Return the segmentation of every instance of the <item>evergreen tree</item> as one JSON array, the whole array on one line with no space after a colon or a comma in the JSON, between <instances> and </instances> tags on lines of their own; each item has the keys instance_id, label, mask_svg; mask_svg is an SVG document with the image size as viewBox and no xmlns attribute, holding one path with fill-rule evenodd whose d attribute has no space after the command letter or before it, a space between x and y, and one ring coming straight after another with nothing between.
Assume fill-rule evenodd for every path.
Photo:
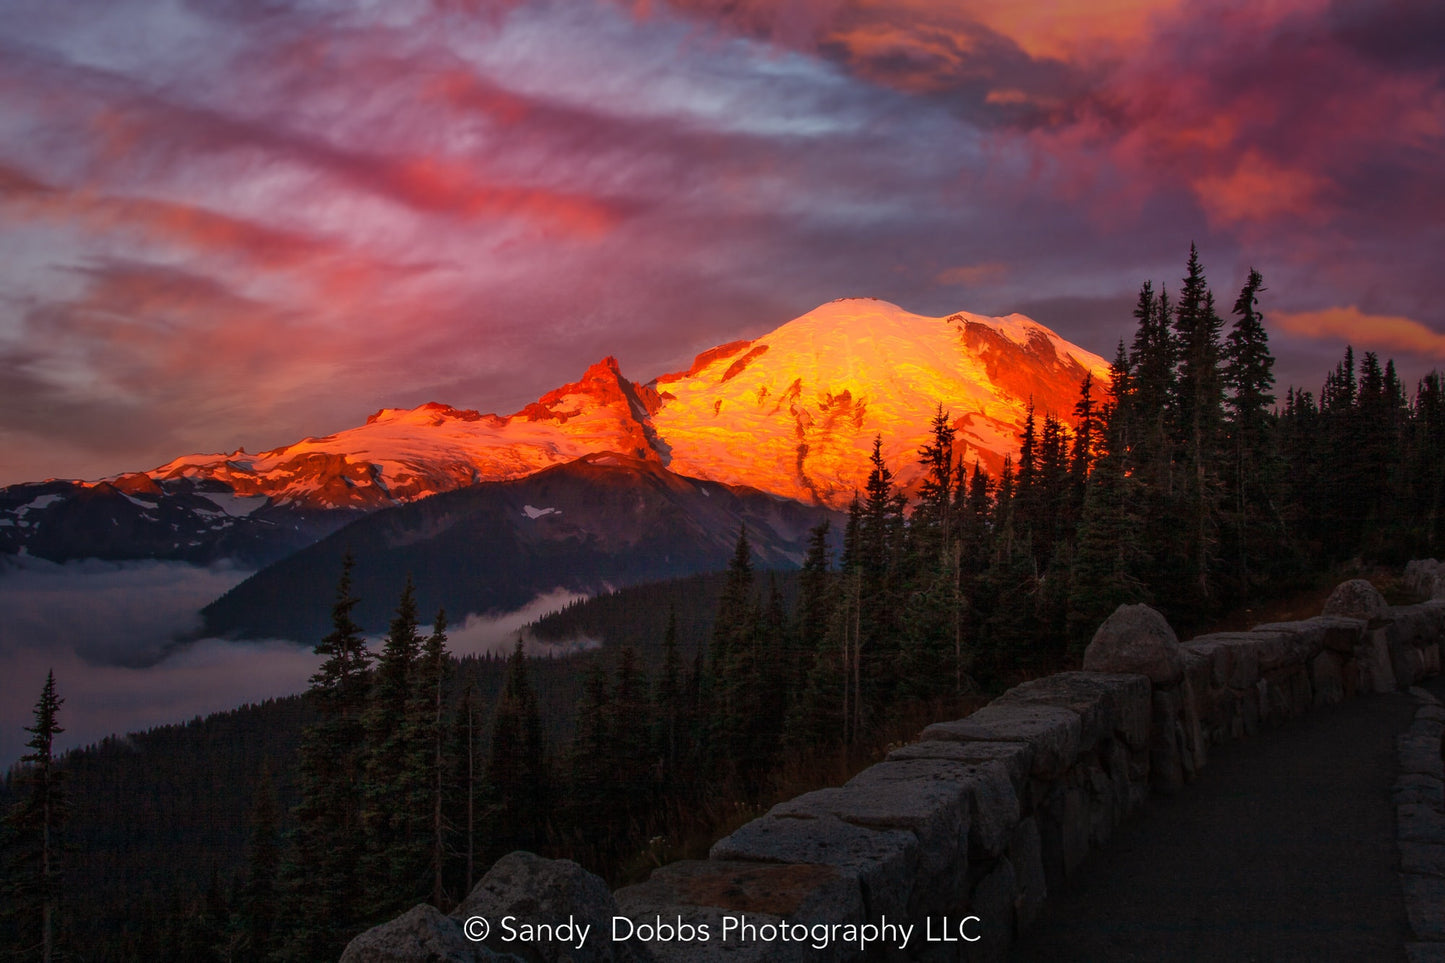
<instances>
[{"instance_id":1,"label":"evergreen tree","mask_svg":"<svg viewBox=\"0 0 1445 963\"><path fill-rule=\"evenodd\" d=\"M1213 295L1208 289L1196 247L1192 246L1174 323L1180 346L1177 395L1178 437L1183 465L1185 524L1183 532L1189 581L1186 587L1194 597L1180 600L1188 613L1196 618L1214 599L1216 589L1211 578L1216 551L1220 489L1218 471L1223 415L1223 383L1219 337L1224 322L1215 313Z\"/></svg>"},{"instance_id":2,"label":"evergreen tree","mask_svg":"<svg viewBox=\"0 0 1445 963\"><path fill-rule=\"evenodd\" d=\"M1230 511L1233 577L1245 592L1267 562L1284 554L1284 531L1274 501L1278 474L1274 440L1273 358L1269 350L1267 334L1257 307L1259 294L1264 290L1260 273L1252 269L1234 305L1235 322L1225 342L1223 377L1227 392L1225 403L1228 431L1228 467L1225 487Z\"/></svg>"},{"instance_id":3,"label":"evergreen tree","mask_svg":"<svg viewBox=\"0 0 1445 963\"><path fill-rule=\"evenodd\" d=\"M412 814L412 833L410 841L413 863L420 861L423 842L420 823L423 818L430 852L424 857L431 875L430 900L440 910L447 901L444 876L448 838L452 830L445 813L446 776L446 683L450 660L447 652L446 617L444 610L439 610L434 620L432 630L422 645L407 708L410 756L406 768L413 774L409 807Z\"/></svg>"},{"instance_id":4,"label":"evergreen tree","mask_svg":"<svg viewBox=\"0 0 1445 963\"><path fill-rule=\"evenodd\" d=\"M551 781L546 759L546 750L536 696L531 684L520 639L508 661L506 680L496 708L487 778L493 827L490 836L493 855L498 855L514 849L537 851L545 841L552 803Z\"/></svg>"},{"instance_id":5,"label":"evergreen tree","mask_svg":"<svg viewBox=\"0 0 1445 963\"><path fill-rule=\"evenodd\" d=\"M426 758L418 749L413 689L417 678L421 647L413 582L408 576L377 663L364 719L366 744L363 821L368 851L364 874L368 887L368 916L383 919L409 905L424 891L419 887L428 853L424 828L430 808L418 812L415 805L426 786Z\"/></svg>"},{"instance_id":6,"label":"evergreen tree","mask_svg":"<svg viewBox=\"0 0 1445 963\"><path fill-rule=\"evenodd\" d=\"M1411 556L1423 557L1438 553L1445 542L1445 518L1441 515L1445 504L1445 383L1437 370L1420 379L1409 415L1403 448L1405 467L1404 476L1410 483L1405 492L1407 516L1416 520L1417 527L1408 543Z\"/></svg>"},{"instance_id":7,"label":"evergreen tree","mask_svg":"<svg viewBox=\"0 0 1445 963\"><path fill-rule=\"evenodd\" d=\"M1076 520L1081 516L1085 488L1097 454L1099 429L1099 421L1093 397L1093 381L1091 372L1086 372L1080 386L1080 397L1073 410L1075 428L1068 470L1072 499L1072 519Z\"/></svg>"},{"instance_id":8,"label":"evergreen tree","mask_svg":"<svg viewBox=\"0 0 1445 963\"><path fill-rule=\"evenodd\" d=\"M799 580L799 594L794 632L799 652L797 663L790 677L790 689L795 695L801 691L827 631L831 613L835 603L834 575L831 570L831 552L828 541L830 525L826 518L809 532L808 546Z\"/></svg>"},{"instance_id":9,"label":"evergreen tree","mask_svg":"<svg viewBox=\"0 0 1445 963\"><path fill-rule=\"evenodd\" d=\"M448 890L463 898L471 891L477 879L477 806L482 778L482 771L478 758L479 720L472 687L469 683L464 689L453 716L447 747L446 764L448 773L444 821L448 827L455 827L454 848L449 847L447 880Z\"/></svg>"},{"instance_id":10,"label":"evergreen tree","mask_svg":"<svg viewBox=\"0 0 1445 963\"><path fill-rule=\"evenodd\" d=\"M913 545L914 566L932 566L941 555L951 554L953 540L951 502L954 486L954 446L956 433L940 403L931 422L929 442L918 451L923 475L919 490L919 500L910 520L909 531Z\"/></svg>"},{"instance_id":11,"label":"evergreen tree","mask_svg":"<svg viewBox=\"0 0 1445 963\"><path fill-rule=\"evenodd\" d=\"M291 857L284 871L288 899L283 902L289 936L281 958L303 962L336 957L365 922L358 868L365 857L361 807L366 726L363 719L369 687L370 654L351 613L358 601L351 593L353 558L347 553L332 612L332 630L315 648L326 659L312 678L307 694L317 720L304 731L298 758L298 777L301 799L294 812L296 826L291 838Z\"/></svg>"},{"instance_id":12,"label":"evergreen tree","mask_svg":"<svg viewBox=\"0 0 1445 963\"><path fill-rule=\"evenodd\" d=\"M655 758L651 739L653 707L648 697L648 679L638 663L635 650L624 646L619 654L611 700L605 705L607 742L604 758L608 765L608 777L612 787L614 823L609 829L613 838L612 855L614 861L643 831L653 810Z\"/></svg>"},{"instance_id":13,"label":"evergreen tree","mask_svg":"<svg viewBox=\"0 0 1445 963\"><path fill-rule=\"evenodd\" d=\"M1073 560L1068 602L1067 633L1071 650L1080 655L1097 628L1119 605L1148 601L1149 593L1139 576L1144 554L1138 542L1139 520L1131 507L1137 503L1132 482L1124 472L1124 457L1112 446L1097 461L1089 482Z\"/></svg>"},{"instance_id":14,"label":"evergreen tree","mask_svg":"<svg viewBox=\"0 0 1445 963\"><path fill-rule=\"evenodd\" d=\"M857 532L859 552L854 601L857 626L852 663L852 704L856 732L867 723L868 714L888 701L897 682L903 581L901 567L904 542L904 496L894 488L893 475L881 455L881 434L875 438Z\"/></svg>"},{"instance_id":15,"label":"evergreen tree","mask_svg":"<svg viewBox=\"0 0 1445 963\"><path fill-rule=\"evenodd\" d=\"M570 812L566 815L567 823L577 832L579 848L593 851L603 858L610 850L609 843L619 835L620 807L615 795L616 786L612 777L615 760L611 757L612 739L611 726L615 718L610 705L611 695L602 663L594 660L585 667L582 695L578 702L573 736L568 755L568 799Z\"/></svg>"},{"instance_id":16,"label":"evergreen tree","mask_svg":"<svg viewBox=\"0 0 1445 963\"><path fill-rule=\"evenodd\" d=\"M1046 415L1040 437L1038 479L1034 498L1037 514L1034 524L1033 553L1037 567L1042 571L1047 569L1051 563L1057 546L1069 539L1077 517L1073 510L1073 495L1069 473L1069 440L1067 431L1057 417L1050 413Z\"/></svg>"},{"instance_id":17,"label":"evergreen tree","mask_svg":"<svg viewBox=\"0 0 1445 963\"><path fill-rule=\"evenodd\" d=\"M720 677L725 674L731 654L731 647L739 642L746 629L752 602L753 584L753 572L750 547L745 528L740 527L734 551L727 572L727 577L720 600L709 652L713 676Z\"/></svg>"},{"instance_id":18,"label":"evergreen tree","mask_svg":"<svg viewBox=\"0 0 1445 963\"><path fill-rule=\"evenodd\" d=\"M39 959L50 963L57 955L58 910L61 894L60 834L69 810L63 786L63 774L54 755L54 737L65 730L58 725L58 712L64 701L58 694L53 671L49 671L34 709L34 723L24 729L32 735L25 745L31 750L21 757L17 783L22 798L5 814L7 861L3 911L15 939L11 949L21 959Z\"/></svg>"},{"instance_id":19,"label":"evergreen tree","mask_svg":"<svg viewBox=\"0 0 1445 963\"><path fill-rule=\"evenodd\" d=\"M177 960L189 963L221 963L225 942L224 929L230 913L217 873L213 867L209 884L204 893L190 900L179 922L178 933L168 948Z\"/></svg>"},{"instance_id":20,"label":"evergreen tree","mask_svg":"<svg viewBox=\"0 0 1445 963\"><path fill-rule=\"evenodd\" d=\"M662 662L654 694L656 733L654 738L661 761L662 790L669 794L678 788L680 740L685 737L687 724L684 700L684 682L677 638L677 621L675 607L669 609L669 617L664 636Z\"/></svg>"}]
</instances>

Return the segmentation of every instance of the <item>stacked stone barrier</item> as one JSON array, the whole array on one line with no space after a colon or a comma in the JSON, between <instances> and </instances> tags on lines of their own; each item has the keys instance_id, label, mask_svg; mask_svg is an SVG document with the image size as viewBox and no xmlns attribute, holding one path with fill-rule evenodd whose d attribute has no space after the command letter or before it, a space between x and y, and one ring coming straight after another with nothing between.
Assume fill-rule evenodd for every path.
<instances>
[{"instance_id":1,"label":"stacked stone barrier","mask_svg":"<svg viewBox=\"0 0 1445 963\"><path fill-rule=\"evenodd\" d=\"M1197 637L1181 644L1163 617L1147 605L1122 606L1101 626L1085 653L1082 671L1060 673L1018 685L964 719L937 723L845 784L789 799L715 843L706 859L671 863L604 900L592 898L594 942L556 956L534 946L456 943L442 955L435 945L439 932L460 933L464 912L428 921L426 950L407 957L393 928L422 924L415 911L356 938L344 962L497 959L502 951L527 959L699 961L1001 960L1052 892L1058 892L1149 794L1181 792L1207 764L1210 749L1358 694L1403 690L1440 669L1445 627L1445 568L1433 560L1410 565L1409 584L1432 601L1393 608L1364 580L1347 581L1334 591L1319 617ZM565 868L555 872L588 875L567 861L539 861ZM475 907L486 878L465 905Z\"/></svg>"}]
</instances>

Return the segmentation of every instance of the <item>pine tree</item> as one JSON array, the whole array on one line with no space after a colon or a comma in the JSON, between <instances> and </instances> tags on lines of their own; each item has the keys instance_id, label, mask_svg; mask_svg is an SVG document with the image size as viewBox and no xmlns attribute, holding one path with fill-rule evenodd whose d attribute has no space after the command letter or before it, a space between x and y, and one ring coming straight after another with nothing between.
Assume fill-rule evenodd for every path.
<instances>
[{"instance_id":1,"label":"pine tree","mask_svg":"<svg viewBox=\"0 0 1445 963\"><path fill-rule=\"evenodd\" d=\"M32 735L26 744L31 751L21 756L17 782L22 797L4 817L8 851L4 913L17 938L12 948L24 959L40 959L47 963L56 958L58 916L61 888L60 834L69 810L63 786L63 774L54 755L54 737L65 730L58 725L58 713L65 700L58 696L53 670L49 671L34 709L34 724L24 729Z\"/></svg>"},{"instance_id":2,"label":"pine tree","mask_svg":"<svg viewBox=\"0 0 1445 963\"><path fill-rule=\"evenodd\" d=\"M1438 553L1445 542L1445 466L1445 381L1437 370L1427 375L1419 381L1409 416L1404 446L1405 478L1409 480L1407 515L1416 520L1417 526L1409 542L1411 556L1424 557Z\"/></svg>"},{"instance_id":3,"label":"pine tree","mask_svg":"<svg viewBox=\"0 0 1445 963\"><path fill-rule=\"evenodd\" d=\"M914 566L932 566L942 554L951 554L953 541L951 499L954 488L954 446L956 433L940 403L931 422L929 442L919 450L920 467L924 470L919 490L919 500L910 520L909 533L913 544Z\"/></svg>"},{"instance_id":4,"label":"pine tree","mask_svg":"<svg viewBox=\"0 0 1445 963\"><path fill-rule=\"evenodd\" d=\"M1093 381L1091 372L1087 372L1080 385L1080 394L1073 411L1075 428L1068 469L1072 500L1072 519L1077 520L1081 515L1085 488L1097 454L1099 429L1099 420L1093 397Z\"/></svg>"},{"instance_id":5,"label":"pine tree","mask_svg":"<svg viewBox=\"0 0 1445 963\"><path fill-rule=\"evenodd\" d=\"M477 841L477 805L482 774L478 758L479 719L472 688L469 683L464 689L453 716L446 753L447 789L444 797L445 821L449 827L455 827L455 851L449 849L448 890L464 899L476 883Z\"/></svg>"},{"instance_id":6,"label":"pine tree","mask_svg":"<svg viewBox=\"0 0 1445 963\"><path fill-rule=\"evenodd\" d=\"M860 731L872 711L888 702L898 679L903 578L901 569L904 541L904 496L894 488L893 473L887 466L881 453L882 437L876 435L858 527L859 564L856 573L854 607L857 629L853 636L852 681L851 703L854 715L855 732Z\"/></svg>"},{"instance_id":7,"label":"pine tree","mask_svg":"<svg viewBox=\"0 0 1445 963\"><path fill-rule=\"evenodd\" d=\"M1057 417L1050 413L1045 416L1039 442L1038 477L1034 498L1037 513L1034 525L1033 555L1039 571L1046 571L1054 556L1056 547L1070 536L1076 517L1072 509L1072 490L1069 476L1068 433Z\"/></svg>"},{"instance_id":8,"label":"pine tree","mask_svg":"<svg viewBox=\"0 0 1445 963\"><path fill-rule=\"evenodd\" d=\"M1225 487L1231 514L1230 521L1234 575L1245 591L1266 563L1283 555L1285 534L1273 499L1279 475L1273 435L1273 358L1269 350L1267 334L1257 307L1259 294L1265 290L1259 272L1252 269L1232 309L1236 319L1224 346L1223 378L1227 393L1225 402L1228 437L1228 468Z\"/></svg>"},{"instance_id":9,"label":"pine tree","mask_svg":"<svg viewBox=\"0 0 1445 963\"><path fill-rule=\"evenodd\" d=\"M430 845L426 860L430 868L431 883L430 900L440 910L447 901L444 882L447 842L452 829L445 816L446 772L446 681L450 660L447 652L446 617L444 610L439 610L419 656L407 708L408 747L412 757L406 767L415 774L409 807L413 815L413 836L411 843L419 858L422 842L419 824L423 818Z\"/></svg>"},{"instance_id":10,"label":"pine tree","mask_svg":"<svg viewBox=\"0 0 1445 963\"><path fill-rule=\"evenodd\" d=\"M362 817L368 849L364 875L368 886L368 916L383 918L411 904L423 892L419 886L427 856L423 819L431 814L429 808L419 813L415 807L418 794L426 786L425 758L417 749L412 705L421 647L413 582L408 576L377 663L364 717L366 748Z\"/></svg>"},{"instance_id":11,"label":"pine tree","mask_svg":"<svg viewBox=\"0 0 1445 963\"><path fill-rule=\"evenodd\" d=\"M284 904L288 936L282 959L305 961L336 957L365 921L358 869L366 855L361 814L365 732L363 716L367 701L371 656L351 613L359 600L351 594L354 559L347 553L332 613L332 630L315 648L326 660L312 677L307 696L318 718L303 732L298 761L298 777L301 799L294 812L296 824L291 840L291 856L284 872L288 897Z\"/></svg>"},{"instance_id":12,"label":"pine tree","mask_svg":"<svg viewBox=\"0 0 1445 963\"><path fill-rule=\"evenodd\" d=\"M594 659L585 668L582 694L577 705L573 736L568 754L568 799L570 812L566 814L566 822L577 832L580 848L594 850L602 862L610 852L609 843L619 835L619 807L613 777L614 761L611 756L613 714L610 707L611 695L603 665Z\"/></svg>"},{"instance_id":13,"label":"pine tree","mask_svg":"<svg viewBox=\"0 0 1445 963\"><path fill-rule=\"evenodd\" d=\"M1143 563L1143 553L1138 542L1139 520L1132 510L1134 486L1123 470L1124 459L1111 449L1099 458L1089 482L1072 565L1067 618L1067 632L1072 652L1079 654L1102 622L1120 605L1149 600L1149 593L1138 575Z\"/></svg>"},{"instance_id":14,"label":"pine tree","mask_svg":"<svg viewBox=\"0 0 1445 963\"><path fill-rule=\"evenodd\" d=\"M1219 487L1218 472L1223 414L1223 386L1219 337L1223 322L1215 312L1212 292L1208 289L1196 247L1192 246L1174 323L1180 346L1177 399L1178 416L1178 440L1182 456L1187 526L1184 531L1189 582L1194 598L1185 602L1195 616L1214 600L1216 589L1211 578L1217 541Z\"/></svg>"},{"instance_id":15,"label":"pine tree","mask_svg":"<svg viewBox=\"0 0 1445 963\"><path fill-rule=\"evenodd\" d=\"M680 740L686 735L686 718L684 702L684 682L677 638L677 621L675 608L670 608L668 622L664 634L662 663L657 679L653 700L656 708L656 727L655 740L661 761L661 788L664 793L671 793L677 786L679 772Z\"/></svg>"},{"instance_id":16,"label":"pine tree","mask_svg":"<svg viewBox=\"0 0 1445 963\"><path fill-rule=\"evenodd\" d=\"M733 554L728 567L726 581L721 595L709 652L712 673L716 680L726 673L732 646L736 644L745 630L752 602L753 584L753 572L750 547L745 528L740 527Z\"/></svg>"},{"instance_id":17,"label":"pine tree","mask_svg":"<svg viewBox=\"0 0 1445 963\"><path fill-rule=\"evenodd\" d=\"M513 849L539 850L545 840L552 804L551 782L537 698L531 684L520 639L508 661L505 683L496 708L487 778L493 828L490 834L493 855L499 855Z\"/></svg>"},{"instance_id":18,"label":"pine tree","mask_svg":"<svg viewBox=\"0 0 1445 963\"><path fill-rule=\"evenodd\" d=\"M612 854L613 858L625 851L624 847L637 838L646 824L654 804L654 757L652 739L653 707L648 697L648 679L637 662L636 651L625 645L619 653L612 696L606 707L608 744L603 758L608 762L616 823L612 828Z\"/></svg>"},{"instance_id":19,"label":"pine tree","mask_svg":"<svg viewBox=\"0 0 1445 963\"><path fill-rule=\"evenodd\" d=\"M758 724L760 661L760 612L753 601L754 579L750 550L745 531L740 529L716 615L710 653L711 660L710 749L714 754L711 770L716 778L724 780L742 775L739 767L747 763L747 748L754 727Z\"/></svg>"},{"instance_id":20,"label":"pine tree","mask_svg":"<svg viewBox=\"0 0 1445 963\"><path fill-rule=\"evenodd\" d=\"M834 575L831 570L831 552L829 544L829 522L826 518L809 532L808 546L799 581L799 591L794 632L799 652L797 663L790 677L790 687L794 693L801 692L823 639L827 632L829 620L835 601Z\"/></svg>"}]
</instances>

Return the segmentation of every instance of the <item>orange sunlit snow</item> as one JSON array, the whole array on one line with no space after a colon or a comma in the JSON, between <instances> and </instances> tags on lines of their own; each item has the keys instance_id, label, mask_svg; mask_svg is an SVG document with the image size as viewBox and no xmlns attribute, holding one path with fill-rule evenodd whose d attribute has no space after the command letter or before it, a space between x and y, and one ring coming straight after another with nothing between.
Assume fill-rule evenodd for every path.
<instances>
[{"instance_id":1,"label":"orange sunlit snow","mask_svg":"<svg viewBox=\"0 0 1445 963\"><path fill-rule=\"evenodd\" d=\"M611 451L661 462L677 473L843 508L863 486L874 438L883 437L885 459L905 489L918 481L917 451L927 440L936 407L942 403L958 432L955 454L969 465L976 459L993 474L1014 451L1029 403L1068 422L1086 372L1106 386L1109 372L1105 362L1019 314L995 319L966 313L931 319L870 298L828 303L752 342L735 342L703 353L689 369L642 385L627 380L612 357L590 367L580 381L555 390L508 418L431 403L412 410L383 409L363 426L256 455L194 455L175 460L149 473L153 478L216 478L239 494L326 507L373 508L487 480L513 479L589 453Z\"/></svg>"}]
</instances>

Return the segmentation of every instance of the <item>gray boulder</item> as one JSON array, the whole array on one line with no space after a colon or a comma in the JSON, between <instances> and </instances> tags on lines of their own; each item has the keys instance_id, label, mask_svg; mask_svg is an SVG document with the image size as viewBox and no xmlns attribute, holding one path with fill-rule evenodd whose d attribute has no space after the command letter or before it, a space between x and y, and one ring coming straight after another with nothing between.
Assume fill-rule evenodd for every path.
<instances>
[{"instance_id":1,"label":"gray boulder","mask_svg":"<svg viewBox=\"0 0 1445 963\"><path fill-rule=\"evenodd\" d=\"M637 941L613 943L611 939L612 916L620 915L614 897L603 880L571 861L546 859L527 852L513 852L499 859L451 915L460 922L474 916L486 919L491 929L485 945L495 950L514 954L535 963L642 963L653 959L647 948ZM552 933L566 933L563 924L591 927L584 944L570 936L552 939L509 940L501 921L510 915L517 925L556 927Z\"/></svg>"},{"instance_id":2,"label":"gray boulder","mask_svg":"<svg viewBox=\"0 0 1445 963\"><path fill-rule=\"evenodd\" d=\"M1340 616L1367 620L1384 615L1388 607L1382 595L1371 583L1363 579L1354 579L1342 583L1332 592L1324 607L1322 614L1328 616Z\"/></svg>"},{"instance_id":3,"label":"gray boulder","mask_svg":"<svg viewBox=\"0 0 1445 963\"><path fill-rule=\"evenodd\" d=\"M1161 614L1146 604L1121 605L1099 628L1085 651L1083 665L1085 672L1132 673L1146 675L1156 686L1177 684L1184 675L1184 662L1176 634Z\"/></svg>"}]
</instances>

